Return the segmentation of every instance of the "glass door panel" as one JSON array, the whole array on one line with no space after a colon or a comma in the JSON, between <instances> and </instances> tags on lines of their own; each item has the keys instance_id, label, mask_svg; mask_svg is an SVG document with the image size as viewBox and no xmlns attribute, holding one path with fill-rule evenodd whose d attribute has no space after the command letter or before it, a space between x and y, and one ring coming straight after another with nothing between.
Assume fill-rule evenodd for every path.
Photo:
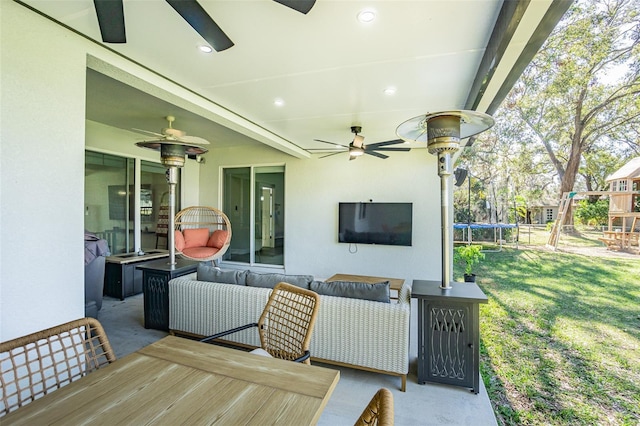
<instances>
[{"instance_id":1,"label":"glass door panel","mask_svg":"<svg viewBox=\"0 0 640 426\"><path fill-rule=\"evenodd\" d=\"M134 160L116 156L86 151L85 156L85 229L98 235L109 243L110 251L114 254L127 252L133 250L133 193Z\"/></svg>"},{"instance_id":2,"label":"glass door panel","mask_svg":"<svg viewBox=\"0 0 640 426\"><path fill-rule=\"evenodd\" d=\"M251 201L251 168L247 167L241 168L230 168L224 169L223 176L223 210L228 217L230 221L232 229L232 237L230 247L225 254L223 258L225 260L250 263L250 253L251 211L250 207Z\"/></svg>"},{"instance_id":3,"label":"glass door panel","mask_svg":"<svg viewBox=\"0 0 640 426\"><path fill-rule=\"evenodd\" d=\"M169 190L166 175L166 168L160 164L146 161L141 161L140 193L141 247L143 251L148 251L154 249L167 249L168 239ZM180 197L179 191L180 185L179 180L176 189L176 214L180 209L179 201Z\"/></svg>"},{"instance_id":4,"label":"glass door panel","mask_svg":"<svg viewBox=\"0 0 640 426\"><path fill-rule=\"evenodd\" d=\"M255 198L254 202L255 216L255 224L254 233L255 237L254 262L273 265L284 265L284 166L272 166L268 167L255 167Z\"/></svg>"}]
</instances>

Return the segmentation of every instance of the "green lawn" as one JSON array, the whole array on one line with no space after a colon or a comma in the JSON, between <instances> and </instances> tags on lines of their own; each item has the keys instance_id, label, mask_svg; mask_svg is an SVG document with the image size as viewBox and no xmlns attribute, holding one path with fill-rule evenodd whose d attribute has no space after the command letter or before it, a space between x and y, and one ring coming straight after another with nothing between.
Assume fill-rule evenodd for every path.
<instances>
[{"instance_id":1,"label":"green lawn","mask_svg":"<svg viewBox=\"0 0 640 426\"><path fill-rule=\"evenodd\" d=\"M499 252L486 254L486 258L477 269L478 283L489 298L489 303L481 306L481 373L499 424L601 424L640 425L640 259L607 259L527 248L518 250L506 248ZM454 277L459 278L461 271L456 268Z\"/></svg>"}]
</instances>

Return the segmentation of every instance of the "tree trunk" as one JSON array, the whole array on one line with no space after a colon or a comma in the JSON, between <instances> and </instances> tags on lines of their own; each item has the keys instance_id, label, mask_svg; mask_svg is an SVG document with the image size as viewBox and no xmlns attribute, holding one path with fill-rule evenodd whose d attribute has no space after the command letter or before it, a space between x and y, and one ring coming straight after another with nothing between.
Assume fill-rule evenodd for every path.
<instances>
[{"instance_id":1,"label":"tree trunk","mask_svg":"<svg viewBox=\"0 0 640 426\"><path fill-rule=\"evenodd\" d=\"M570 153L561 181L560 190L560 198L566 192L572 192L574 189L576 178L578 173L583 150L582 137L584 126L578 117L580 117L579 110L576 110L575 131L572 137ZM572 202L571 201L564 221L565 225L573 225L574 221L573 220ZM581 105L581 102L579 102L579 109Z\"/></svg>"}]
</instances>

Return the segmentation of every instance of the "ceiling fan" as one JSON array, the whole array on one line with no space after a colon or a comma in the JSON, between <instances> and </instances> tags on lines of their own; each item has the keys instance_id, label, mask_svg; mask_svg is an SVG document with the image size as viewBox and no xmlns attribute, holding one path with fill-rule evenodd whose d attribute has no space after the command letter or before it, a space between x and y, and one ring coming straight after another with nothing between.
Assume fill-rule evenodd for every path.
<instances>
[{"instance_id":1,"label":"ceiling fan","mask_svg":"<svg viewBox=\"0 0 640 426\"><path fill-rule=\"evenodd\" d=\"M353 141L347 146L335 143L317 139L314 139L315 141L333 145L338 151L321 157L319 158L324 158L345 152L345 148L349 153L349 160L353 160L362 155L365 154L371 155L383 159L389 158L388 156L379 152L380 151L395 151L406 152L410 151L410 148L392 147L390 148L386 146L402 143L405 143L403 139L392 140L365 145L364 142L364 137L359 134L361 131L361 126L351 126L351 132L355 134ZM326 152L328 149L307 149L310 151Z\"/></svg>"},{"instance_id":2,"label":"ceiling fan","mask_svg":"<svg viewBox=\"0 0 640 426\"><path fill-rule=\"evenodd\" d=\"M185 154L192 156L203 153L203 148L199 145L209 145L209 142L205 139L200 137L187 135L184 131L173 128L172 124L175 120L175 116L167 116L166 119L170 125L166 128L162 128L161 133L134 128L133 130L139 133L153 136L157 138L157 139L140 142L137 145L153 149L160 149L162 145L183 145L185 148ZM204 153L208 150L204 149Z\"/></svg>"},{"instance_id":3,"label":"ceiling fan","mask_svg":"<svg viewBox=\"0 0 640 426\"><path fill-rule=\"evenodd\" d=\"M196 0L165 0L173 9L185 19L193 29L197 32L218 52L225 50L235 45ZM124 16L123 0L94 0L96 12L103 42L108 43L126 43L126 36ZM315 0L273 0L278 3L304 14L308 13L315 4Z\"/></svg>"}]
</instances>

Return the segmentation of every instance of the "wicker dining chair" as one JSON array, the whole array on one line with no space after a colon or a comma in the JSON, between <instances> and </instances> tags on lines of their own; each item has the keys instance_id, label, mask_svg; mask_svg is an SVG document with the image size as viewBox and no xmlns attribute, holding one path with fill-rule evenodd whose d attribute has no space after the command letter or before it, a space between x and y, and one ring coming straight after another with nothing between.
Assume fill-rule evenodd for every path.
<instances>
[{"instance_id":1,"label":"wicker dining chair","mask_svg":"<svg viewBox=\"0 0 640 426\"><path fill-rule=\"evenodd\" d=\"M230 221L224 212L213 207L201 206L192 206L179 211L175 216L174 226L175 246L178 254L188 259L199 261L210 261L215 264L217 260L222 258L229 248L231 243L232 231Z\"/></svg>"},{"instance_id":2,"label":"wicker dining chair","mask_svg":"<svg viewBox=\"0 0 640 426\"><path fill-rule=\"evenodd\" d=\"M394 408L393 395L391 391L385 388L380 388L372 398L356 422L355 426L373 425L386 426L392 426L394 423Z\"/></svg>"},{"instance_id":3,"label":"wicker dining chair","mask_svg":"<svg viewBox=\"0 0 640 426\"><path fill-rule=\"evenodd\" d=\"M309 345L319 307L319 295L313 291L282 282L275 286L257 323L248 324L226 331L209 336L200 341L205 342L210 342L233 333L254 327L258 327L261 347L251 352L260 355L265 355L286 360L310 364L310 356Z\"/></svg>"},{"instance_id":4,"label":"wicker dining chair","mask_svg":"<svg viewBox=\"0 0 640 426\"><path fill-rule=\"evenodd\" d=\"M1 386L0 417L21 407L38 398L62 387L116 360L115 356L101 324L95 318L83 318L0 343L0 382Z\"/></svg>"}]
</instances>

